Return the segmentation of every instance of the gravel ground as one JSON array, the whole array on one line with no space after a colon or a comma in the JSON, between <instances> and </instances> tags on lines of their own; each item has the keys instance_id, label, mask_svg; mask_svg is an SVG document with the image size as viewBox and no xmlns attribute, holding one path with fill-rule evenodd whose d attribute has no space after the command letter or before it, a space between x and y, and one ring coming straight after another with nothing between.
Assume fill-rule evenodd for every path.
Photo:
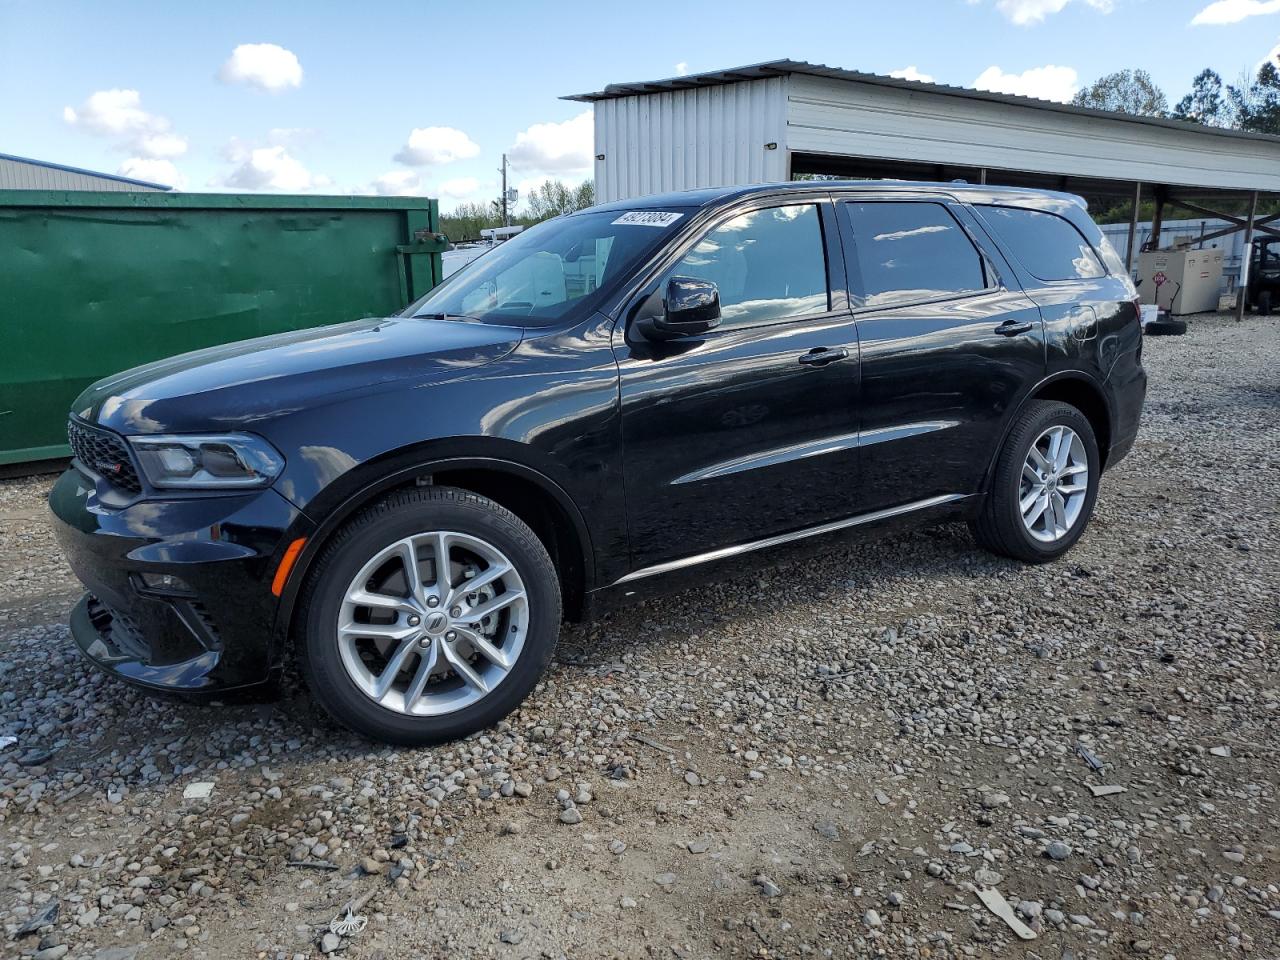
<instances>
[{"instance_id":1,"label":"gravel ground","mask_svg":"<svg viewBox=\"0 0 1280 960\"><path fill-rule=\"evenodd\" d=\"M374 747L330 726L301 692L271 705L197 707L144 696L80 664L63 622L77 589L50 536L42 503L49 477L0 483L0 732L19 739L0 753L0 956L53 958L308 957L324 951L357 958L1022 956L1042 958L1280 956L1280 870L1277 496L1280 336L1275 321L1196 318L1188 336L1147 341L1152 386L1139 447L1105 479L1092 529L1065 561L1032 569L976 552L962 524L902 534L752 568L716 586L645 604L592 626L566 629L552 675L506 724L451 747L412 751ZM1037 938L1025 944L977 898L996 888ZM352 899L368 926L346 938L323 934Z\"/></svg>"}]
</instances>

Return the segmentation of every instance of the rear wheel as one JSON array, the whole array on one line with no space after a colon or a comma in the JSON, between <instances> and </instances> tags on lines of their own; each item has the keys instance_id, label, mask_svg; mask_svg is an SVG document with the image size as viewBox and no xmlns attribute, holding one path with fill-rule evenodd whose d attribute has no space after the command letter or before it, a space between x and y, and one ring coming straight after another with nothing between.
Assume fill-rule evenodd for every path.
<instances>
[{"instance_id":1,"label":"rear wheel","mask_svg":"<svg viewBox=\"0 0 1280 960\"><path fill-rule=\"evenodd\" d=\"M456 488L429 487L391 495L361 512L337 534L317 562L300 601L303 672L318 702L339 722L371 738L407 745L427 744L461 737L498 722L525 698L549 663L559 631L561 603L557 574L543 544L518 517L487 499Z\"/></svg>"},{"instance_id":2,"label":"rear wheel","mask_svg":"<svg viewBox=\"0 0 1280 960\"><path fill-rule=\"evenodd\" d=\"M1087 418L1075 407L1056 401L1032 401L1018 417L999 455L990 490L977 517L969 522L978 544L993 552L1035 564L1055 559L1065 553L1081 536L1093 513L1100 470L1100 459L1093 430Z\"/></svg>"}]
</instances>

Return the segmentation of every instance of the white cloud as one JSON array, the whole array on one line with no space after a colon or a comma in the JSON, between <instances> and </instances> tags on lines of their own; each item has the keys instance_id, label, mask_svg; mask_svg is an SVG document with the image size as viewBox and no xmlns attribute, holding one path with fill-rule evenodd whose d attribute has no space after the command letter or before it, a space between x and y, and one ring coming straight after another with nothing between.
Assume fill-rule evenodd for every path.
<instances>
[{"instance_id":1,"label":"white cloud","mask_svg":"<svg viewBox=\"0 0 1280 960\"><path fill-rule=\"evenodd\" d=\"M93 92L78 109L67 105L63 110L64 121L91 134L115 140L117 148L142 158L159 159L180 156L186 152L188 145L186 138L170 131L170 121L166 117L151 113L143 108L138 90L115 88Z\"/></svg>"},{"instance_id":2,"label":"white cloud","mask_svg":"<svg viewBox=\"0 0 1280 960\"><path fill-rule=\"evenodd\" d=\"M221 185L251 191L304 192L332 187L333 182L329 177L312 173L283 146L250 148L233 171L221 181Z\"/></svg>"},{"instance_id":3,"label":"white cloud","mask_svg":"<svg viewBox=\"0 0 1280 960\"><path fill-rule=\"evenodd\" d=\"M236 136L230 137L221 152L224 158L234 164L241 164L248 160L255 149L265 146L283 147L287 150L294 149L317 137L317 131L310 128L271 128L263 139L249 140Z\"/></svg>"},{"instance_id":4,"label":"white cloud","mask_svg":"<svg viewBox=\"0 0 1280 960\"><path fill-rule=\"evenodd\" d=\"M64 107L63 113L64 121L73 126L78 126L92 133L105 136L123 136L165 131L170 125L166 118L152 114L142 108L140 92L132 89L111 89L93 92L78 110L68 106Z\"/></svg>"},{"instance_id":5,"label":"white cloud","mask_svg":"<svg viewBox=\"0 0 1280 960\"><path fill-rule=\"evenodd\" d=\"M434 126L412 130L406 143L392 159L410 166L423 166L445 164L478 156L480 147L464 132L455 128Z\"/></svg>"},{"instance_id":6,"label":"white cloud","mask_svg":"<svg viewBox=\"0 0 1280 960\"><path fill-rule=\"evenodd\" d=\"M170 133L157 133L141 136L134 144L135 149L140 153L149 158L170 158L180 156L188 150L188 142L185 137Z\"/></svg>"},{"instance_id":7,"label":"white cloud","mask_svg":"<svg viewBox=\"0 0 1280 960\"><path fill-rule=\"evenodd\" d=\"M536 171L548 174L582 174L593 168L594 130L592 111L586 110L573 118L559 123L551 122L535 124L517 135L515 143L508 149L508 157L512 166L518 169Z\"/></svg>"},{"instance_id":8,"label":"white cloud","mask_svg":"<svg viewBox=\"0 0 1280 960\"><path fill-rule=\"evenodd\" d=\"M1070 101L1079 87L1077 70L1069 67L1047 65L1029 69L1020 74L1006 73L998 66L989 67L973 81L972 87L979 90L1018 95L1053 101L1066 102Z\"/></svg>"},{"instance_id":9,"label":"white cloud","mask_svg":"<svg viewBox=\"0 0 1280 960\"><path fill-rule=\"evenodd\" d=\"M419 174L411 170L396 170L384 174L373 181L372 185L372 192L385 196L401 196L420 195L424 193L423 185Z\"/></svg>"},{"instance_id":10,"label":"white cloud","mask_svg":"<svg viewBox=\"0 0 1280 960\"><path fill-rule=\"evenodd\" d=\"M256 43L237 45L228 59L218 71L218 79L225 83L242 83L266 92L277 93L292 87L298 87L302 84L303 71L297 56L291 51L273 43Z\"/></svg>"},{"instance_id":11,"label":"white cloud","mask_svg":"<svg viewBox=\"0 0 1280 960\"><path fill-rule=\"evenodd\" d=\"M1280 13L1280 0L1216 0L1199 11L1191 21L1191 25L1221 25L1237 23L1249 17L1276 13Z\"/></svg>"},{"instance_id":12,"label":"white cloud","mask_svg":"<svg viewBox=\"0 0 1280 960\"><path fill-rule=\"evenodd\" d=\"M318 133L314 128L288 127L286 128L273 128L269 130L267 137L268 142L274 145L287 145L312 139Z\"/></svg>"},{"instance_id":13,"label":"white cloud","mask_svg":"<svg viewBox=\"0 0 1280 960\"><path fill-rule=\"evenodd\" d=\"M1005 17L1015 24L1021 26L1031 25L1045 20L1049 16L1058 13L1074 0L997 0L996 7ZM1089 6L1104 13L1110 13L1114 7L1114 0L1082 0Z\"/></svg>"},{"instance_id":14,"label":"white cloud","mask_svg":"<svg viewBox=\"0 0 1280 960\"><path fill-rule=\"evenodd\" d=\"M681 62L675 64L676 74L679 76L686 76L689 72L688 62Z\"/></svg>"},{"instance_id":15,"label":"white cloud","mask_svg":"<svg viewBox=\"0 0 1280 960\"><path fill-rule=\"evenodd\" d=\"M931 83L935 82L935 78L931 75L920 72L914 64L901 69L892 71L888 74L891 77L927 83Z\"/></svg>"},{"instance_id":16,"label":"white cloud","mask_svg":"<svg viewBox=\"0 0 1280 960\"><path fill-rule=\"evenodd\" d=\"M463 177L444 180L437 184L429 184L418 171L401 169L388 172L361 186L357 186L344 191L356 194L375 194L385 196L426 196L443 200L456 202L491 199L499 191L496 185L483 183L475 177Z\"/></svg>"},{"instance_id":17,"label":"white cloud","mask_svg":"<svg viewBox=\"0 0 1280 960\"><path fill-rule=\"evenodd\" d=\"M182 189L186 184L186 179L177 169L171 161L166 159L131 157L122 162L117 171L120 175L136 179L170 186Z\"/></svg>"},{"instance_id":18,"label":"white cloud","mask_svg":"<svg viewBox=\"0 0 1280 960\"><path fill-rule=\"evenodd\" d=\"M470 197L477 193L481 185L479 180L474 177L462 177L443 181L439 185L436 191L440 196L452 199L462 199Z\"/></svg>"}]
</instances>

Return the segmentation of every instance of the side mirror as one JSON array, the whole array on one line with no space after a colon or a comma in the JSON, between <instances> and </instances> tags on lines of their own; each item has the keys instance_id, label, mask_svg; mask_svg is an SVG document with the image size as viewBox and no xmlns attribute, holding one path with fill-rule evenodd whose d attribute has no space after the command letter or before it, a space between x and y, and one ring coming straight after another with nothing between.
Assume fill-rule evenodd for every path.
<instances>
[{"instance_id":1,"label":"side mirror","mask_svg":"<svg viewBox=\"0 0 1280 960\"><path fill-rule=\"evenodd\" d=\"M669 280L661 302L662 313L637 317L635 324L637 331L648 340L667 341L708 332L720 324L721 314L718 287L713 281L684 277L674 277Z\"/></svg>"}]
</instances>

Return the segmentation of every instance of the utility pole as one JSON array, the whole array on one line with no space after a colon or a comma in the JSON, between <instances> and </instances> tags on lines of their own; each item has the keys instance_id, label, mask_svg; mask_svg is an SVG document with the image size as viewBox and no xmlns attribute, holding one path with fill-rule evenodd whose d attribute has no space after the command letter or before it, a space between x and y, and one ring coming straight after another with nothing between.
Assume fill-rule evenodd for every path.
<instances>
[{"instance_id":1,"label":"utility pole","mask_svg":"<svg viewBox=\"0 0 1280 960\"><path fill-rule=\"evenodd\" d=\"M501 205L502 211L502 225L505 227L510 226L510 222L508 202L507 173L507 157L505 153L502 156L502 165L499 172L501 173L502 181Z\"/></svg>"}]
</instances>

